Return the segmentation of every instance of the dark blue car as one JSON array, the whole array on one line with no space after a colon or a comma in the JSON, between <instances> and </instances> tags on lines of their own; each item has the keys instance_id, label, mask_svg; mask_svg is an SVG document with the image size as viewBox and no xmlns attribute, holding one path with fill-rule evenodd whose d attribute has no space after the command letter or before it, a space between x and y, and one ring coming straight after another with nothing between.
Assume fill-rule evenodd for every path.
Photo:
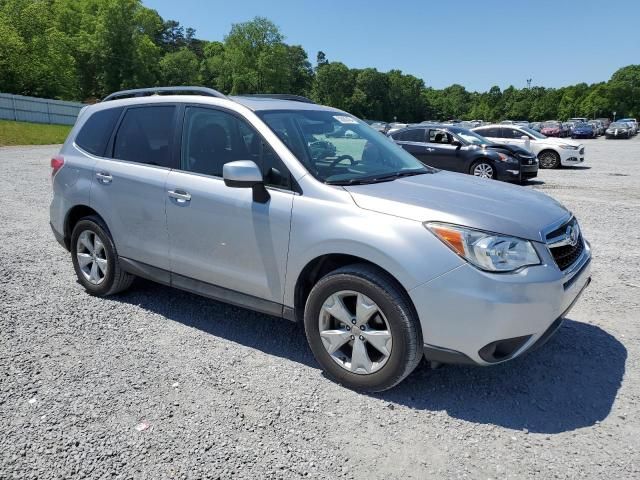
<instances>
[{"instance_id":1,"label":"dark blue car","mask_svg":"<svg viewBox=\"0 0 640 480\"><path fill-rule=\"evenodd\" d=\"M579 123L575 124L571 133L571 138L596 138L596 132L592 125L585 123Z\"/></svg>"}]
</instances>

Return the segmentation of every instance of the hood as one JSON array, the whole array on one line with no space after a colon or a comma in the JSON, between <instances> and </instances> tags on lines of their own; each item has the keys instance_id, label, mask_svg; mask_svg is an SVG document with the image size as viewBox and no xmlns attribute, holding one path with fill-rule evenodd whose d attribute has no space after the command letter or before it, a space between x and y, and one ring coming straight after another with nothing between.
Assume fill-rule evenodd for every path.
<instances>
[{"instance_id":1,"label":"hood","mask_svg":"<svg viewBox=\"0 0 640 480\"><path fill-rule=\"evenodd\" d=\"M544 194L522 187L491 180L481 179L468 175L440 171L435 173L402 178L393 181L367 185L356 185L344 187L352 196L356 204L361 208L421 222L430 221L441 221L528 239L538 241L543 239L541 230L570 216L569 211L555 200Z\"/></svg>"}]
</instances>

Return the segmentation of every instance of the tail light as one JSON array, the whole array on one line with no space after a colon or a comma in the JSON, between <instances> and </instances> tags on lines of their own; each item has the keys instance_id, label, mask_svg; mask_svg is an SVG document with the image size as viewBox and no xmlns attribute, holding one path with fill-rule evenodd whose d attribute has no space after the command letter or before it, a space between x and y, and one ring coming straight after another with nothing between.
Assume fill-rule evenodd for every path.
<instances>
[{"instance_id":1,"label":"tail light","mask_svg":"<svg viewBox=\"0 0 640 480\"><path fill-rule=\"evenodd\" d=\"M64 165L64 157L61 155L57 155L53 157L52 156L50 164L52 170L51 175L52 179L56 174Z\"/></svg>"}]
</instances>

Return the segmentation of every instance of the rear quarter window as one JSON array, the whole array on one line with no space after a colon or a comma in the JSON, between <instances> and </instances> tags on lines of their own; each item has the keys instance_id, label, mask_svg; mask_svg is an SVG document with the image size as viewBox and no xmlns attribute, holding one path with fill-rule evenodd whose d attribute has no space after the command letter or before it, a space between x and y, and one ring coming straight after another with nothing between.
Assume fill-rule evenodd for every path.
<instances>
[{"instance_id":1,"label":"rear quarter window","mask_svg":"<svg viewBox=\"0 0 640 480\"><path fill-rule=\"evenodd\" d=\"M92 154L99 156L104 156L106 148L115 125L122 112L123 107L97 111L90 116L83 126L75 139L75 143L84 150Z\"/></svg>"}]
</instances>

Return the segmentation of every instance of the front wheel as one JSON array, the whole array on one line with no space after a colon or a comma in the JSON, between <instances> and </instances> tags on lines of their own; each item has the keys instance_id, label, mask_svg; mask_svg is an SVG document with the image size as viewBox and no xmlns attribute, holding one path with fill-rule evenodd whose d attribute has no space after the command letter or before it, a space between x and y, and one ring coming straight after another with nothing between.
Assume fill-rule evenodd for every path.
<instances>
[{"instance_id":1,"label":"front wheel","mask_svg":"<svg viewBox=\"0 0 640 480\"><path fill-rule=\"evenodd\" d=\"M549 169L558 168L561 163L560 157L558 153L551 151L543 151L539 156L539 164L540 168L544 168Z\"/></svg>"},{"instance_id":2,"label":"front wheel","mask_svg":"<svg viewBox=\"0 0 640 480\"><path fill-rule=\"evenodd\" d=\"M361 264L339 268L324 277L313 287L306 302L304 320L306 336L314 356L329 378L350 388L371 392L383 391L395 386L411 373L421 360L423 343L421 331L417 317L406 295L393 279L373 266Z\"/></svg>"},{"instance_id":3,"label":"front wheel","mask_svg":"<svg viewBox=\"0 0 640 480\"><path fill-rule=\"evenodd\" d=\"M490 179L494 179L496 174L495 175L495 170L493 166L489 163L485 161L480 161L475 163L474 163L471 169L470 173L477 177Z\"/></svg>"}]
</instances>

